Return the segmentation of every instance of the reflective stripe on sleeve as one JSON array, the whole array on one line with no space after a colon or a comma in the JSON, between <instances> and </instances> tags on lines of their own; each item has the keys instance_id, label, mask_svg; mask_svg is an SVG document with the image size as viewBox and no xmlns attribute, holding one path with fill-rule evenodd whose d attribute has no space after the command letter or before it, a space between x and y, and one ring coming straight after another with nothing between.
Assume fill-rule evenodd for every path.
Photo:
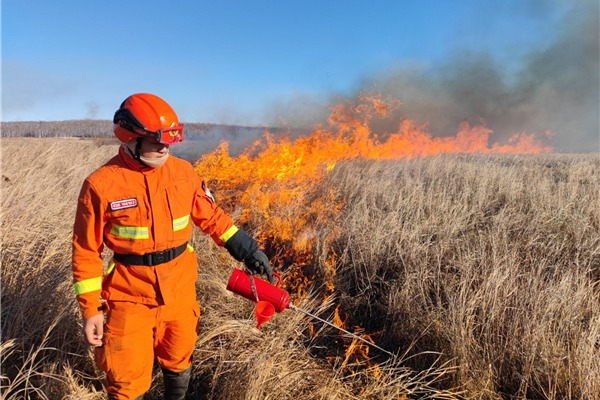
<instances>
[{"instance_id":1,"label":"reflective stripe on sleeve","mask_svg":"<svg viewBox=\"0 0 600 400\"><path fill-rule=\"evenodd\" d=\"M117 225L113 225L111 228L110 233L116 236L121 238L136 239L149 239L149 231L147 227L123 226Z\"/></svg>"},{"instance_id":2,"label":"reflective stripe on sleeve","mask_svg":"<svg viewBox=\"0 0 600 400\"><path fill-rule=\"evenodd\" d=\"M187 227L188 226L190 215L189 217L189 214L185 216L180 218L174 219L172 223L173 225L173 231L175 232L183 229Z\"/></svg>"},{"instance_id":3,"label":"reflective stripe on sleeve","mask_svg":"<svg viewBox=\"0 0 600 400\"><path fill-rule=\"evenodd\" d=\"M239 230L235 225L232 225L226 232L222 234L219 238L225 243Z\"/></svg>"},{"instance_id":4,"label":"reflective stripe on sleeve","mask_svg":"<svg viewBox=\"0 0 600 400\"><path fill-rule=\"evenodd\" d=\"M96 291L102 289L102 277L95 277L97 278L92 278L81 281L74 284L74 288L77 296L86 293Z\"/></svg>"}]
</instances>

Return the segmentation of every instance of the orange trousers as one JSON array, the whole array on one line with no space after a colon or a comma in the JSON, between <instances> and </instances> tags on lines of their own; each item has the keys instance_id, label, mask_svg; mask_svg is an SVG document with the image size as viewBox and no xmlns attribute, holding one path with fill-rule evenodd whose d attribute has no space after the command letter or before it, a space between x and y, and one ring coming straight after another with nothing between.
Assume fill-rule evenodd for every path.
<instances>
[{"instance_id":1,"label":"orange trousers","mask_svg":"<svg viewBox=\"0 0 600 400\"><path fill-rule=\"evenodd\" d=\"M95 360L98 367L106 373L107 392L112 399L135 399L150 389L155 358L161 367L174 372L180 372L190 367L198 331L200 311L198 303L151 306L137 303L117 301L113 302L109 301L102 347L95 348Z\"/></svg>"}]
</instances>

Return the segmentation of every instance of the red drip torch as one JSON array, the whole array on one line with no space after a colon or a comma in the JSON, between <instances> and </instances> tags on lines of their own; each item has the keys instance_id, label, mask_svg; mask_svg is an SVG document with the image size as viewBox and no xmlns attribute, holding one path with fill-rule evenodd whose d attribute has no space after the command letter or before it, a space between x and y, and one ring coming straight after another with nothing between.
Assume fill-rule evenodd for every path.
<instances>
[{"instance_id":1,"label":"red drip torch","mask_svg":"<svg viewBox=\"0 0 600 400\"><path fill-rule=\"evenodd\" d=\"M227 289L252 301L266 301L272 304L277 312L281 312L290 306L290 297L287 291L279 287L281 281L280 275L275 272L272 275L277 278L277 284L273 285L263 279L256 277L236 268L233 271L228 282Z\"/></svg>"},{"instance_id":2,"label":"red drip torch","mask_svg":"<svg viewBox=\"0 0 600 400\"><path fill-rule=\"evenodd\" d=\"M279 287L281 281L279 274L273 272L273 276L277 278L277 284L273 285L268 282L254 276L255 275L249 275L238 269L234 269L232 274L228 282L227 289L248 299L256 302L255 314L257 321L257 328L259 328L273 316L275 311L280 312L287 308L290 303L289 293Z\"/></svg>"},{"instance_id":3,"label":"red drip torch","mask_svg":"<svg viewBox=\"0 0 600 400\"><path fill-rule=\"evenodd\" d=\"M273 316L275 311L280 312L288 308L297 311L337 329L395 358L394 354L360 337L317 316L297 307L290 303L290 297L287 291L279 287L281 282L280 275L274 272L273 275L278 279L275 286L262 279L248 274L237 268L233 270L227 285L227 289L252 301L256 302L255 314L257 319L257 328L259 328Z\"/></svg>"}]
</instances>

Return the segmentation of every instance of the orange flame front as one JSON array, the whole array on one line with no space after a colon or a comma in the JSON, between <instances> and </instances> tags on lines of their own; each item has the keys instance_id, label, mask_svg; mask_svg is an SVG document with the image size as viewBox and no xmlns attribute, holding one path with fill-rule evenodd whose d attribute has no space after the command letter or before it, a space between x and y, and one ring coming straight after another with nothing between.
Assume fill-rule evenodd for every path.
<instances>
[{"instance_id":1,"label":"orange flame front","mask_svg":"<svg viewBox=\"0 0 600 400\"><path fill-rule=\"evenodd\" d=\"M221 200L226 199L221 205L229 211L238 209L237 222L252 230L263 244L277 245L280 249L271 254L285 258L293 255L294 260L281 261L288 266L305 261L321 232L314 231L319 221L331 221L341 210L343 203L337 194L321 185L324 176L335 168L337 162L353 158L374 159L395 159L457 153L516 153L533 154L550 152L553 148L534 134L516 133L506 144L488 143L492 130L482 125L472 125L467 122L460 123L455 137L434 137L410 120L401 121L397 132L384 134L382 140L370 130L369 124L373 118L384 118L400 105L397 99L384 99L379 95L362 95L359 102L350 101L334 106L326 127L320 126L309 135L292 140L266 132L263 140L256 141L251 147L236 157L230 156L227 142L222 142L214 152L203 156L196 164L197 173L205 179ZM335 260L327 260L328 265L335 265Z\"/></svg>"},{"instance_id":2,"label":"orange flame front","mask_svg":"<svg viewBox=\"0 0 600 400\"><path fill-rule=\"evenodd\" d=\"M384 118L400 105L397 99L384 99L379 95L363 95L358 102L350 101L334 106L328 121L328 128L320 126L309 135L292 140L266 132L263 140L256 141L251 147L235 158L229 154L227 142L222 142L215 151L202 157L196 164L196 172L207 180L220 199L227 199L222 206L229 211L237 210L236 221L253 232L262 245L270 248L270 255L279 266L287 269L286 281L293 284L299 294L304 295L306 287L311 283L314 271L305 271L315 267L315 244L325 234L331 236L337 233L334 226L326 232L317 232L315 227L323 225L319 222L333 221L342 210L343 200L330 189L322 187L321 183L326 174L333 170L338 161L356 158L371 159L395 159L457 153L514 153L533 154L550 152L553 148L534 134L518 133L512 136L506 144L488 143L492 130L482 125L473 126L467 122L460 123L455 137L434 137L410 120L401 121L397 132L385 134L385 140L381 140L368 127L373 118ZM326 267L321 280L328 294L334 292L333 281L336 260L330 258L319 262Z\"/></svg>"},{"instance_id":3,"label":"orange flame front","mask_svg":"<svg viewBox=\"0 0 600 400\"><path fill-rule=\"evenodd\" d=\"M533 154L552 152L552 147L544 142L548 138L525 133L516 133L504 144L497 143L489 144L491 130L485 126L461 123L455 136L447 137L433 137L421 126L408 119L401 121L397 131L379 136L373 133L369 125L374 118L385 118L400 105L397 99L384 99L379 95L362 95L358 101L350 101L334 106L326 125L317 127L311 134L293 140L266 132L263 140L257 141L240 155L234 157L229 154L227 142L223 142L214 152L203 156L195 165L197 173L204 178L221 201L221 206L236 217L236 223L252 232L277 268L285 271L284 286L296 294L296 300L307 295L307 287L319 283L325 298L335 292L334 282L337 258L332 248L322 249L340 233L334 223L345 205L340 195L322 184L326 175L333 170L339 161L358 158L369 159L396 159L458 153L510 153ZM361 351L368 355L368 348L356 347L346 355Z\"/></svg>"}]
</instances>

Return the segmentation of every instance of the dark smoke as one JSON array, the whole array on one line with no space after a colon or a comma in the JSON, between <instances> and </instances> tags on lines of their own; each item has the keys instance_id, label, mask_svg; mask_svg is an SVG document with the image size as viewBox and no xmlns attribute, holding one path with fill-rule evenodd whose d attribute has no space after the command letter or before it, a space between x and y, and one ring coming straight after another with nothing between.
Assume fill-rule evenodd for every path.
<instances>
[{"instance_id":1,"label":"dark smoke","mask_svg":"<svg viewBox=\"0 0 600 400\"><path fill-rule=\"evenodd\" d=\"M467 119L475 123L484 123L494 131L491 141L505 143L508 137L521 132L543 134L547 131L553 132L552 144L558 152L596 152L600 150L600 105L599 2L595 0L575 0L556 33L556 40L546 47L529 51L525 59L520 60L521 67L515 72L504 66L489 53L481 51L455 50L445 63L426 68L418 67L397 69L368 78L361 82L357 91L379 91L384 97L391 96L400 100L401 104L392 118L375 122L372 129L377 133L396 132L401 119L408 118L420 125L427 123L428 131L434 136L447 136L454 135L460 122ZM280 101L278 112L287 111ZM297 113L310 116L310 110ZM307 117L310 124L316 122ZM549 12L544 8L539 12Z\"/></svg>"}]
</instances>

